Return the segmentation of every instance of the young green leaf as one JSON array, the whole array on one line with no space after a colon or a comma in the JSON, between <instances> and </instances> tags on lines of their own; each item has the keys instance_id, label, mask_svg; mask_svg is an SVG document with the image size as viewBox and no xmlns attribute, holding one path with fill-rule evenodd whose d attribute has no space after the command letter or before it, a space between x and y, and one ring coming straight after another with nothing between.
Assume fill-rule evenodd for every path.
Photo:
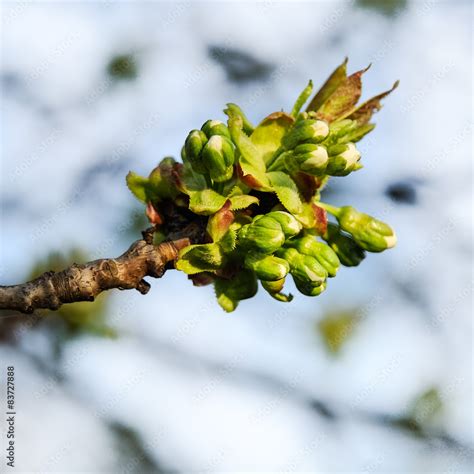
<instances>
[{"instance_id":1,"label":"young green leaf","mask_svg":"<svg viewBox=\"0 0 474 474\"><path fill-rule=\"evenodd\" d=\"M199 244L187 246L179 252L179 258L176 263L176 268L190 275L206 271L213 272L220 269L224 262L224 255L220 246L216 243L212 243L208 244Z\"/></svg>"},{"instance_id":2,"label":"young green leaf","mask_svg":"<svg viewBox=\"0 0 474 474\"><path fill-rule=\"evenodd\" d=\"M296 118L300 111L302 107L306 102L311 94L313 89L313 84L311 79L306 87L301 93L297 99L293 107L291 114L294 118Z\"/></svg>"},{"instance_id":3,"label":"young green leaf","mask_svg":"<svg viewBox=\"0 0 474 474\"><path fill-rule=\"evenodd\" d=\"M143 177L131 171L126 175L126 180L127 186L132 193L136 198L144 203L146 203L148 199L147 193L149 182L148 178Z\"/></svg>"},{"instance_id":4,"label":"young green leaf","mask_svg":"<svg viewBox=\"0 0 474 474\"><path fill-rule=\"evenodd\" d=\"M224 111L229 117L229 113L230 113L241 118L242 122L242 128L244 132L248 135L249 135L254 131L254 127L248 119L242 110L239 106L233 103L229 103L228 102L227 107Z\"/></svg>"},{"instance_id":5,"label":"young green leaf","mask_svg":"<svg viewBox=\"0 0 474 474\"><path fill-rule=\"evenodd\" d=\"M294 123L294 118L291 116L283 112L275 112L268 116L259 124L250 137L251 142L255 145L261 160L267 165L275 153L280 147L283 136L284 136Z\"/></svg>"},{"instance_id":6,"label":"young green leaf","mask_svg":"<svg viewBox=\"0 0 474 474\"><path fill-rule=\"evenodd\" d=\"M237 195L229 198L229 199L231 203L231 209L234 210L240 210L245 209L251 205L253 204L257 204L259 203L259 199L255 196L247 195Z\"/></svg>"},{"instance_id":7,"label":"young green leaf","mask_svg":"<svg viewBox=\"0 0 474 474\"><path fill-rule=\"evenodd\" d=\"M247 185L258 189L267 190L269 187L268 179L265 174L266 168L261 154L256 146L246 134L242 130L243 123L241 117L232 110L226 108L225 112L229 116L228 125L232 139L240 155L238 159L241 173L241 177ZM249 178L245 179L247 175Z\"/></svg>"},{"instance_id":8,"label":"young green leaf","mask_svg":"<svg viewBox=\"0 0 474 474\"><path fill-rule=\"evenodd\" d=\"M218 193L212 189L205 189L200 191L189 191L188 194L190 196L189 207L190 210L197 214L204 215L210 215L220 210L227 200L227 198Z\"/></svg>"},{"instance_id":9,"label":"young green leaf","mask_svg":"<svg viewBox=\"0 0 474 474\"><path fill-rule=\"evenodd\" d=\"M296 216L303 211L303 204L296 185L290 176L284 172L280 171L274 171L267 173L268 179L269 179L273 190L284 207L290 212Z\"/></svg>"}]
</instances>

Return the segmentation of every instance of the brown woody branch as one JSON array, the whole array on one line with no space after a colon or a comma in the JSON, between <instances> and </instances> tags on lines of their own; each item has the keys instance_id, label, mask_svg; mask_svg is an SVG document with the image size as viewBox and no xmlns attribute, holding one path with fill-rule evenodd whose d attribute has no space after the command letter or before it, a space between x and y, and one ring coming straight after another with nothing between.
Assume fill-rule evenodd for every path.
<instances>
[{"instance_id":1,"label":"brown woody branch","mask_svg":"<svg viewBox=\"0 0 474 474\"><path fill-rule=\"evenodd\" d=\"M120 289L135 289L144 295L149 291L150 285L143 278L147 276L159 278L165 273L167 263L176 260L180 249L190 244L190 238L180 238L156 245L152 244L154 228L143 232L143 239L135 241L124 254L117 258L101 259L82 264L74 264L60 272L47 272L33 280L22 284L7 286L0 286L0 309L16 310L25 313L31 313L38 309L44 309L57 310L62 304L83 301L93 301L101 292L115 288Z\"/></svg>"}]
</instances>

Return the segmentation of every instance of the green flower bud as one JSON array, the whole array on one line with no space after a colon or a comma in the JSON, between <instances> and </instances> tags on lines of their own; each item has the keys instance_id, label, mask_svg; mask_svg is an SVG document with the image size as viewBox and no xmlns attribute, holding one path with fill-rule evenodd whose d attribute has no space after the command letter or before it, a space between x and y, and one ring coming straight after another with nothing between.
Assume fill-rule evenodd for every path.
<instances>
[{"instance_id":1,"label":"green flower bud","mask_svg":"<svg viewBox=\"0 0 474 474\"><path fill-rule=\"evenodd\" d=\"M194 171L197 173L203 174L206 173L206 169L202 161L201 153L204 147L207 142L207 138L205 134L200 130L192 130L188 135L185 141L184 150L184 156L186 160L190 163Z\"/></svg>"},{"instance_id":2,"label":"green flower bud","mask_svg":"<svg viewBox=\"0 0 474 474\"><path fill-rule=\"evenodd\" d=\"M294 149L297 145L305 143L319 143L327 137L329 133L329 126L325 121L319 120L309 119L298 121L292 129L283 137L282 142L283 145L286 150Z\"/></svg>"},{"instance_id":3,"label":"green flower bud","mask_svg":"<svg viewBox=\"0 0 474 474\"><path fill-rule=\"evenodd\" d=\"M332 223L328 223L327 230L323 237L323 238L335 252L343 265L348 267L357 266L365 257L365 252L348 234L343 234L338 226Z\"/></svg>"},{"instance_id":4,"label":"green flower bud","mask_svg":"<svg viewBox=\"0 0 474 474\"><path fill-rule=\"evenodd\" d=\"M291 214L287 212L283 211L274 211L264 215L277 221L280 225L284 233L286 238L292 237L298 234L302 229L302 224Z\"/></svg>"},{"instance_id":5,"label":"green flower bud","mask_svg":"<svg viewBox=\"0 0 474 474\"><path fill-rule=\"evenodd\" d=\"M290 173L295 173L299 171L315 176L320 176L325 172L328 161L328 154L326 149L323 145L309 144L303 144L297 146L292 153L287 153L285 156L285 166Z\"/></svg>"},{"instance_id":6,"label":"green flower bud","mask_svg":"<svg viewBox=\"0 0 474 474\"><path fill-rule=\"evenodd\" d=\"M269 281L261 280L262 287L275 299L282 302L288 302L292 301L293 297L291 294L285 294L281 293L285 282L285 278L274 281Z\"/></svg>"},{"instance_id":7,"label":"green flower bud","mask_svg":"<svg viewBox=\"0 0 474 474\"><path fill-rule=\"evenodd\" d=\"M230 179L233 175L234 153L234 149L231 141L228 139L220 135L212 135L202 150L202 160L209 173L211 178L216 182L222 182Z\"/></svg>"},{"instance_id":8,"label":"green flower bud","mask_svg":"<svg viewBox=\"0 0 474 474\"><path fill-rule=\"evenodd\" d=\"M358 211L351 206L345 206L340 208L336 216L340 225L341 229L351 234L355 241L364 249L371 252L379 252L394 247L397 241L396 235L391 227L385 223L364 213Z\"/></svg>"},{"instance_id":9,"label":"green flower bud","mask_svg":"<svg viewBox=\"0 0 474 474\"><path fill-rule=\"evenodd\" d=\"M222 122L218 120L208 120L202 125L201 129L209 139L214 135L218 135L226 137L230 140L231 138L229 130L227 126Z\"/></svg>"},{"instance_id":10,"label":"green flower bud","mask_svg":"<svg viewBox=\"0 0 474 474\"><path fill-rule=\"evenodd\" d=\"M354 143L348 142L350 143L334 145L328 148L329 159L326 170L326 174L333 176L345 176L361 167L361 166L358 162L361 156Z\"/></svg>"},{"instance_id":11,"label":"green flower bud","mask_svg":"<svg viewBox=\"0 0 474 474\"><path fill-rule=\"evenodd\" d=\"M298 290L303 294L307 296L311 296L312 297L320 295L322 292L326 290L327 285L326 281L317 286L315 286L308 282L303 280L300 280L294 276L293 279Z\"/></svg>"},{"instance_id":12,"label":"green flower bud","mask_svg":"<svg viewBox=\"0 0 474 474\"><path fill-rule=\"evenodd\" d=\"M340 261L336 253L327 245L321 242L319 242L312 236L307 235L301 238L292 240L290 245L297 249L300 253L311 256L317 259L327 272L329 277L335 277L340 265Z\"/></svg>"},{"instance_id":13,"label":"green flower bud","mask_svg":"<svg viewBox=\"0 0 474 474\"><path fill-rule=\"evenodd\" d=\"M227 312L231 312L235 310L240 300L251 298L257 293L258 287L257 280L254 273L248 270L242 270L235 275L232 279L216 278L214 285L218 302L223 309Z\"/></svg>"},{"instance_id":14,"label":"green flower bud","mask_svg":"<svg viewBox=\"0 0 474 474\"><path fill-rule=\"evenodd\" d=\"M309 283L314 286L319 286L325 281L328 275L324 267L320 265L316 258L309 255L300 254L295 248L284 248L277 251L278 256L286 260L290 266L290 272L295 279Z\"/></svg>"},{"instance_id":15,"label":"green flower bud","mask_svg":"<svg viewBox=\"0 0 474 474\"><path fill-rule=\"evenodd\" d=\"M275 281L283 279L289 273L289 265L287 261L281 258L271 255L267 255L255 252L249 252L245 258L245 266L249 269L254 271L259 279L269 281Z\"/></svg>"},{"instance_id":16,"label":"green flower bud","mask_svg":"<svg viewBox=\"0 0 474 474\"><path fill-rule=\"evenodd\" d=\"M270 254L281 247L285 241L285 235L280 224L275 220L264 215L261 219L255 220L250 224L244 225L240 230L238 236L240 244L247 248L258 250L266 254Z\"/></svg>"}]
</instances>

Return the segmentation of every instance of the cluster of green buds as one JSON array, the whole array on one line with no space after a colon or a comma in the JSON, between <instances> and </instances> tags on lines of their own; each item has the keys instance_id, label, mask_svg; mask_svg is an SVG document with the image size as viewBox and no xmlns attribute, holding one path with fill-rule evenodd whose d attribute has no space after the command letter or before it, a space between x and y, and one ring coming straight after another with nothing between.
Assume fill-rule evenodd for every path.
<instances>
[{"instance_id":1,"label":"cluster of green buds","mask_svg":"<svg viewBox=\"0 0 474 474\"><path fill-rule=\"evenodd\" d=\"M208 173L211 179L216 182L223 182L228 180L232 177L234 170L235 152L228 128L225 124L217 120L208 120L203 125L201 130L194 130L189 133L181 153L182 158L184 162L189 162L195 172L206 175Z\"/></svg>"},{"instance_id":2,"label":"cluster of green buds","mask_svg":"<svg viewBox=\"0 0 474 474\"><path fill-rule=\"evenodd\" d=\"M273 112L254 127L237 105L229 103L224 111L228 117L227 123L217 120L208 120L198 129L190 131L181 150L182 164L168 157L161 162L147 178L129 172L127 183L133 194L146 205L147 216L160 232L159 239L166 239L177 226L177 221L183 220L185 229L191 224L200 229L191 245L181 250L175 268L188 274L196 285L213 283L219 304L227 311L233 311L241 300L253 297L258 289L258 282L276 300L286 302L292 300L292 294L283 292L290 276L297 291L307 296L319 296L327 287L328 279L335 277L341 265L348 267L359 265L368 252L380 252L396 245L396 236L388 225L349 206L337 207L320 201L329 178L345 176L361 168L359 152L355 144L375 127L370 121L372 114L381 107L381 101L393 88L359 105L363 70L347 76L345 60L332 74L311 100L305 111L300 111L312 94L313 86L311 80L298 98L290 113ZM334 216L333 222L328 221L328 213Z\"/></svg>"},{"instance_id":3,"label":"cluster of green buds","mask_svg":"<svg viewBox=\"0 0 474 474\"><path fill-rule=\"evenodd\" d=\"M354 121L348 120L343 121L345 126L333 128L326 121L310 118L318 115L313 112L305 112L300 115L294 126L282 141L282 149L271 165L271 169L285 170L293 176L300 172L316 177L327 176L344 176L363 167L359 162L361 155L355 144L350 141L350 131L356 127Z\"/></svg>"}]
</instances>

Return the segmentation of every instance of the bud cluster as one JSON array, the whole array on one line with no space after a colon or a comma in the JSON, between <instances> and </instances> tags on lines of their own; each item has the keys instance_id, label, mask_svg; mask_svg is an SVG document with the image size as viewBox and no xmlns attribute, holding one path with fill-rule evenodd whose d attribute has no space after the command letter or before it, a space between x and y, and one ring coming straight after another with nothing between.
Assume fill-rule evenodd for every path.
<instances>
[{"instance_id":1,"label":"bud cluster","mask_svg":"<svg viewBox=\"0 0 474 474\"><path fill-rule=\"evenodd\" d=\"M284 169L291 175L302 173L316 177L329 176L344 176L363 167L359 162L361 155L354 143L350 141L351 133L356 125L356 121L344 120L343 126L331 127L326 121L309 118L312 114L303 113L287 135L283 139L281 152L274 162L272 169Z\"/></svg>"},{"instance_id":2,"label":"bud cluster","mask_svg":"<svg viewBox=\"0 0 474 474\"><path fill-rule=\"evenodd\" d=\"M305 112L299 112L312 93L312 81L301 93L290 113L273 112L255 128L236 104L228 104L225 112L228 116L227 124L217 120L210 120L188 134L181 151L182 164L167 156L146 178L130 173L127 177L127 184L134 195L146 205L147 216L165 239L178 225L178 220L200 229L192 245L181 250L175 268L188 274L196 285L213 283L219 304L227 311L233 311L240 300L254 297L259 283L273 298L287 303L293 296L282 291L289 274L297 290L306 296L318 296L325 290L329 278L335 277L341 265L348 267L357 266L365 257L367 252L380 252L396 245L396 235L388 225L349 206L336 207L321 201L321 192L330 177L342 177L361 168L359 152L355 143L375 127L370 121L373 112L381 108L380 101L392 91L384 92L357 107L363 70L347 77L345 61L314 96ZM328 221L327 213L334 216L333 222Z\"/></svg>"},{"instance_id":3,"label":"bud cluster","mask_svg":"<svg viewBox=\"0 0 474 474\"><path fill-rule=\"evenodd\" d=\"M200 130L194 130L189 133L181 154L183 161L189 163L195 172L204 175L208 173L210 178L217 183L227 181L232 177L234 170L235 153L234 146L231 140L229 130L225 124L217 120L207 120Z\"/></svg>"}]
</instances>

